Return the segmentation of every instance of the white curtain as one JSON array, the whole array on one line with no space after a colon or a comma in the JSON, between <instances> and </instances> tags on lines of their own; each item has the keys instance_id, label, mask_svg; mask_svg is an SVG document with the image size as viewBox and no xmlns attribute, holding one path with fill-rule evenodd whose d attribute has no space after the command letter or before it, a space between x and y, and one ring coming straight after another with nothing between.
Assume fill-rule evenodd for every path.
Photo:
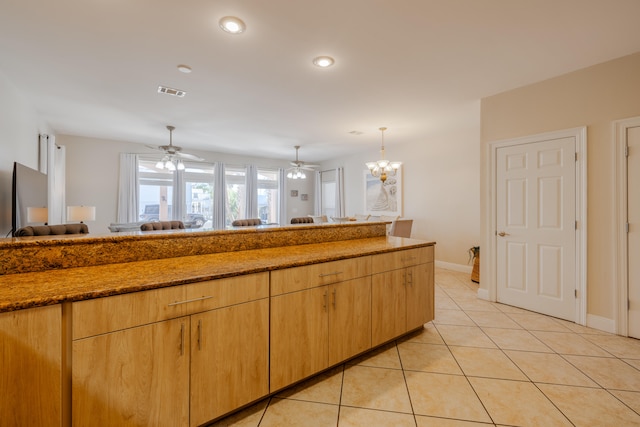
<instances>
[{"instance_id":1,"label":"white curtain","mask_svg":"<svg viewBox=\"0 0 640 427\"><path fill-rule=\"evenodd\" d=\"M119 223L127 223L139 221L138 213L139 195L138 154L128 153L120 153L120 164L119 185L117 211L117 216L116 221Z\"/></svg>"},{"instance_id":2,"label":"white curtain","mask_svg":"<svg viewBox=\"0 0 640 427\"><path fill-rule=\"evenodd\" d=\"M314 195L314 216L318 216L322 215L322 172L316 170L315 175L315 181L314 186L315 184Z\"/></svg>"},{"instance_id":3,"label":"white curtain","mask_svg":"<svg viewBox=\"0 0 640 427\"><path fill-rule=\"evenodd\" d=\"M173 172L173 183L174 187L173 196L173 204L171 216L173 220L181 220L185 219L186 215L185 208L186 201L185 196L185 186L184 171L177 170Z\"/></svg>"},{"instance_id":4,"label":"white curtain","mask_svg":"<svg viewBox=\"0 0 640 427\"><path fill-rule=\"evenodd\" d=\"M246 184L246 192L245 196L246 200L246 210L245 212L246 218L258 218L258 205L257 207L258 192L257 167L254 165L246 165L246 176L245 180Z\"/></svg>"},{"instance_id":5,"label":"white curtain","mask_svg":"<svg viewBox=\"0 0 640 427\"><path fill-rule=\"evenodd\" d=\"M65 147L56 145L54 136L44 135L40 135L40 170L47 174L48 188L48 224L62 224L66 222L65 210L66 200L65 182L66 168L66 154Z\"/></svg>"},{"instance_id":6,"label":"white curtain","mask_svg":"<svg viewBox=\"0 0 640 427\"><path fill-rule=\"evenodd\" d=\"M335 205L335 216L340 217L345 217L344 194L344 168L340 167L336 169L336 178Z\"/></svg>"},{"instance_id":7,"label":"white curtain","mask_svg":"<svg viewBox=\"0 0 640 427\"><path fill-rule=\"evenodd\" d=\"M285 190L285 170L282 168L280 168L278 177L279 197L279 224L283 225L287 224L287 218Z\"/></svg>"},{"instance_id":8,"label":"white curtain","mask_svg":"<svg viewBox=\"0 0 640 427\"><path fill-rule=\"evenodd\" d=\"M225 167L223 162L216 162L214 166L214 190L213 213L213 229L224 229L226 226L226 203L227 197L226 193L225 172Z\"/></svg>"}]
</instances>

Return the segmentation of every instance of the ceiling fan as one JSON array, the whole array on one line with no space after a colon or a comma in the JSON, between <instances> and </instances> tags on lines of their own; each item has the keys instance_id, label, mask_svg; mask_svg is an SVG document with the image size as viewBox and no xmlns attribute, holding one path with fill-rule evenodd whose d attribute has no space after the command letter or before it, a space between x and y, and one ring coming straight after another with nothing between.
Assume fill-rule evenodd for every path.
<instances>
[{"instance_id":1,"label":"ceiling fan","mask_svg":"<svg viewBox=\"0 0 640 427\"><path fill-rule=\"evenodd\" d=\"M296 149L296 157L295 161L291 161L290 163L293 167L286 169L289 171L286 178L295 179L304 179L307 177L303 170L309 170L313 171L313 168L319 167L320 165L306 163L306 162L299 160L298 153L300 146L298 145L293 147Z\"/></svg>"},{"instance_id":2,"label":"ceiling fan","mask_svg":"<svg viewBox=\"0 0 640 427\"><path fill-rule=\"evenodd\" d=\"M163 169L165 168L171 171L178 169L178 170L182 170L186 169L181 159L186 159L196 161L203 161L204 159L199 157L199 156L182 152L182 147L173 145L172 140L172 133L175 128L174 126L169 125L165 127L169 130L170 136L169 141L169 145L163 145L157 146L145 145L149 148L156 150L162 151L164 154L163 158L156 164L156 168Z\"/></svg>"}]
</instances>

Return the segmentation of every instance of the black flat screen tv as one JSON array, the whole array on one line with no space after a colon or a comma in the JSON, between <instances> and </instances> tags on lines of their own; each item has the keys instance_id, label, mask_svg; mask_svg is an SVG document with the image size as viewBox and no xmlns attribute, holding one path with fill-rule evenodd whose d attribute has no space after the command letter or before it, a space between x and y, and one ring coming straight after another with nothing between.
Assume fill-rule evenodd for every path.
<instances>
[{"instance_id":1,"label":"black flat screen tv","mask_svg":"<svg viewBox=\"0 0 640 427\"><path fill-rule=\"evenodd\" d=\"M18 229L27 225L27 208L32 207L48 207L48 184L47 175L14 161L12 188L12 237Z\"/></svg>"}]
</instances>

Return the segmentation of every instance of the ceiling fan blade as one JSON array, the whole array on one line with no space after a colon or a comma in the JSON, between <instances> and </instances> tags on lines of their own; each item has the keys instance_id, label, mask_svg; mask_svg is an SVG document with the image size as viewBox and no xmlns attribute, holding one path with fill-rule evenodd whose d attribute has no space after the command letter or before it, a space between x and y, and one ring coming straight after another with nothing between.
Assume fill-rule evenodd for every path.
<instances>
[{"instance_id":1,"label":"ceiling fan blade","mask_svg":"<svg viewBox=\"0 0 640 427\"><path fill-rule=\"evenodd\" d=\"M145 145L146 147L152 149L159 151L165 151L163 150L157 146L146 145L145 143Z\"/></svg>"},{"instance_id":2,"label":"ceiling fan blade","mask_svg":"<svg viewBox=\"0 0 640 427\"><path fill-rule=\"evenodd\" d=\"M317 168L321 166L316 164L311 164L303 163L303 165L301 166L311 168Z\"/></svg>"},{"instance_id":3,"label":"ceiling fan blade","mask_svg":"<svg viewBox=\"0 0 640 427\"><path fill-rule=\"evenodd\" d=\"M178 157L191 160L199 161L203 161L204 159L196 155L190 154L188 153L178 152L174 154Z\"/></svg>"}]
</instances>

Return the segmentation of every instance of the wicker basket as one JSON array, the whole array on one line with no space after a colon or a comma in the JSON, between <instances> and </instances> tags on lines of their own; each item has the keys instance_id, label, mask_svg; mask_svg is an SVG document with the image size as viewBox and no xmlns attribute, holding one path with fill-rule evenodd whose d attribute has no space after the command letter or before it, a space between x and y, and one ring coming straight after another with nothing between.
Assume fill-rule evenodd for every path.
<instances>
[{"instance_id":1,"label":"wicker basket","mask_svg":"<svg viewBox=\"0 0 640 427\"><path fill-rule=\"evenodd\" d=\"M479 260L480 256L479 254L474 257L473 270L472 268L471 279L474 282L479 283L480 279L480 262Z\"/></svg>"}]
</instances>

